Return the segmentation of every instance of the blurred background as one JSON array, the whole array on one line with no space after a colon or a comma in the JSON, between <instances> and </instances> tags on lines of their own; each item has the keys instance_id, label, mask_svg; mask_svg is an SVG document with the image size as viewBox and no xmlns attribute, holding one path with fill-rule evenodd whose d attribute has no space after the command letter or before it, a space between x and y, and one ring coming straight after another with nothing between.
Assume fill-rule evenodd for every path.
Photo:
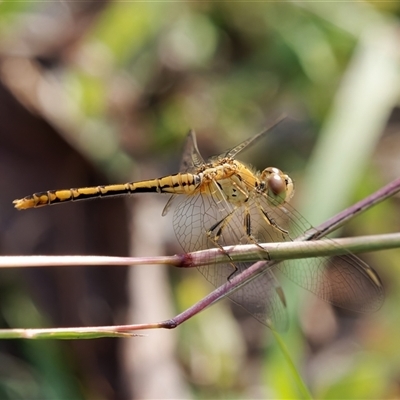
<instances>
[{"instance_id":1,"label":"blurred background","mask_svg":"<svg viewBox=\"0 0 400 400\"><path fill-rule=\"evenodd\" d=\"M152 178L178 172L182 146L189 128L195 128L203 157L219 154L261 130L283 112L291 118L239 158L261 169L273 165L289 173L297 186L293 204L314 226L399 176L400 168L399 102L400 88L400 5L395 2L314 2L260 3L64 1L34 2L0 2L0 247L2 255L38 254L167 255L182 252L172 230L171 216L160 217L167 197L156 195L73 203L17 213L11 201L37 191ZM0 395L1 399L265 398L298 398L300 393L270 331L226 299L172 331L152 331L143 338L60 341L0 341ZM197 271L150 266L133 268L113 267L38 268L0 271L0 328L66 327L151 322L170 318L213 290ZM329 306L283 279L291 326L283 338L305 382L315 398L400 398L399 252L394 250L361 255L382 276L387 299L381 311L362 317ZM399 198L392 198L349 223L339 234L347 236L399 231Z\"/></svg>"}]
</instances>

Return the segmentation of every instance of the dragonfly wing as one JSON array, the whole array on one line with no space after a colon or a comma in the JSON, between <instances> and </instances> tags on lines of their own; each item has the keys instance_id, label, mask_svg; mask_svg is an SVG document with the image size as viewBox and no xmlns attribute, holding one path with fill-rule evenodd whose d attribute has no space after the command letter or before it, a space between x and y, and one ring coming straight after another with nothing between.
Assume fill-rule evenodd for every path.
<instances>
[{"instance_id":1,"label":"dragonfly wing","mask_svg":"<svg viewBox=\"0 0 400 400\"><path fill-rule=\"evenodd\" d=\"M342 308L358 312L367 313L378 310L383 305L384 295L383 286L378 276L375 271L356 256L350 254L348 255L330 258L325 257L317 258L304 259L293 261L284 261L277 266L286 276L299 285L312 292L322 299L331 304Z\"/></svg>"},{"instance_id":2,"label":"dragonfly wing","mask_svg":"<svg viewBox=\"0 0 400 400\"><path fill-rule=\"evenodd\" d=\"M227 152L220 155L220 157L234 158L238 153L242 151L250 145L253 144L260 139L274 128L284 120L286 119L286 116L280 116L274 123L274 124L269 127L265 130L255 135L244 141Z\"/></svg>"},{"instance_id":3,"label":"dragonfly wing","mask_svg":"<svg viewBox=\"0 0 400 400\"><path fill-rule=\"evenodd\" d=\"M382 284L376 272L370 267L357 257L350 254L333 258L325 257L311 258L286 261L277 264L277 268L298 285L312 292L325 301L339 307L359 312L367 313L379 309L384 299L384 292ZM259 242L279 241L290 241L301 235L312 227L298 212L288 205L283 206L271 206L271 200L260 196L254 202L254 212L258 207L261 211L255 220L255 234ZM277 231L275 233L271 232L271 228L261 216L265 213L279 226L288 231L287 235ZM332 247L336 246L334 240L330 240ZM262 220L262 225L256 222Z\"/></svg>"},{"instance_id":4,"label":"dragonfly wing","mask_svg":"<svg viewBox=\"0 0 400 400\"><path fill-rule=\"evenodd\" d=\"M243 211L234 208L229 203L225 203L218 195L209 195L199 194L184 199L175 210L174 217L174 228L177 238L184 250L188 252L223 246L250 243L254 243L246 233L243 222L244 218ZM228 295L230 299L247 310L251 314L262 323L276 330L284 330L287 326L287 318L283 293L271 270L265 270L263 273L234 292ZM216 287L225 284L235 271L235 267L238 274L254 263L237 263L215 264L214 259L210 259L208 265L198 268L205 278ZM209 230L222 220L223 228L220 224L215 230L221 229L217 242L213 237L217 233ZM218 190L217 185L209 191Z\"/></svg>"},{"instance_id":5,"label":"dragonfly wing","mask_svg":"<svg viewBox=\"0 0 400 400\"><path fill-rule=\"evenodd\" d=\"M205 163L198 149L195 131L191 129L188 134L185 142L180 165L179 172L188 172L192 171L196 169ZM176 199L177 195L172 195L167 202L162 212L162 216L165 216L170 210L173 203Z\"/></svg>"},{"instance_id":6,"label":"dragonfly wing","mask_svg":"<svg viewBox=\"0 0 400 400\"><path fill-rule=\"evenodd\" d=\"M288 320L286 306L286 302L284 296L283 291L271 269L265 270L265 272L236 291L228 295L232 301L242 307L258 320L258 321L274 330L283 332L288 329ZM252 263L237 263L236 265L241 270L248 268ZM218 269L218 266L213 267Z\"/></svg>"},{"instance_id":7,"label":"dragonfly wing","mask_svg":"<svg viewBox=\"0 0 400 400\"><path fill-rule=\"evenodd\" d=\"M198 195L180 197L181 202L175 208L173 220L173 225L176 236L183 249L187 252L196 251L216 247L215 243L207 236L206 232L212 225L224 217L227 213L219 212L217 208L217 202L213 203L213 199L199 193Z\"/></svg>"},{"instance_id":8,"label":"dragonfly wing","mask_svg":"<svg viewBox=\"0 0 400 400\"><path fill-rule=\"evenodd\" d=\"M163 209L162 214L162 216L166 216L168 212L169 212L174 201L175 201L177 197L178 196L174 194L170 196L166 204Z\"/></svg>"},{"instance_id":9,"label":"dragonfly wing","mask_svg":"<svg viewBox=\"0 0 400 400\"><path fill-rule=\"evenodd\" d=\"M198 149L195 131L194 130L190 130L187 136L185 143L180 166L180 172L187 172L197 168L205 164L205 162Z\"/></svg>"}]
</instances>

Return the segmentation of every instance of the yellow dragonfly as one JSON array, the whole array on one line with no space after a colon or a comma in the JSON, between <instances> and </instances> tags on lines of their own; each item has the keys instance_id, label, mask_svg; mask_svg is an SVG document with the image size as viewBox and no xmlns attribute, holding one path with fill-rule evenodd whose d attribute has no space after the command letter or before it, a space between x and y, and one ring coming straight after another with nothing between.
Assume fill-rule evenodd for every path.
<instances>
[{"instance_id":1,"label":"yellow dragonfly","mask_svg":"<svg viewBox=\"0 0 400 400\"><path fill-rule=\"evenodd\" d=\"M260 172L235 159L238 153L265 136L272 127L248 139L226 152L205 162L199 152L194 131L189 131L179 173L155 179L111 185L40 192L14 201L15 207L20 210L73 201L141 193L166 193L172 195L163 211L163 216L170 210L172 203L176 203L173 218L173 226L178 240L185 252L189 252L232 245L290 241L300 236L311 227L303 217L288 204L294 193L294 187L291 178L275 167L269 167ZM323 257L303 259L292 261L282 261L258 274L256 279L251 280L228 295L231 300L243 307L260 322L276 330L285 330L287 325L286 304L284 293L275 276L275 271L280 271L296 283L329 303L342 308L364 313L379 310L384 298L383 288L379 277L374 270L353 254L333 258ZM230 262L216 266L211 258L208 266L197 268L214 286L219 287L233 276L249 267L251 262ZM336 244L331 239L332 247Z\"/></svg>"}]
</instances>

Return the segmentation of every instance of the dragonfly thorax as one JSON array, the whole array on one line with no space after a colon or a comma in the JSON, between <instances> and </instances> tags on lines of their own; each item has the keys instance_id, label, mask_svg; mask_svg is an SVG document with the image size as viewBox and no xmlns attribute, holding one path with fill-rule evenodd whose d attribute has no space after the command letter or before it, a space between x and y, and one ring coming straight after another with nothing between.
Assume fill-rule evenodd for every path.
<instances>
[{"instance_id":1,"label":"dragonfly thorax","mask_svg":"<svg viewBox=\"0 0 400 400\"><path fill-rule=\"evenodd\" d=\"M282 204L289 201L292 197L294 193L294 187L292 179L287 175L277 168L273 167L269 167L264 169L260 175L260 182L258 190L263 193L267 194L268 198L272 199L274 203Z\"/></svg>"},{"instance_id":2,"label":"dragonfly thorax","mask_svg":"<svg viewBox=\"0 0 400 400\"><path fill-rule=\"evenodd\" d=\"M240 169L241 163L235 160L227 158L223 158L214 163L207 164L207 168L202 171L204 176L208 179L213 180L219 181L219 180L228 178L238 171Z\"/></svg>"},{"instance_id":3,"label":"dragonfly thorax","mask_svg":"<svg viewBox=\"0 0 400 400\"><path fill-rule=\"evenodd\" d=\"M227 158L223 158L212 164L208 164L206 168L198 174L202 182L200 186L203 191L208 192L237 206L247 201L249 197L248 187L254 186L253 185L249 185L247 176L252 176L254 181L254 175L241 163L235 160Z\"/></svg>"},{"instance_id":4,"label":"dragonfly thorax","mask_svg":"<svg viewBox=\"0 0 400 400\"><path fill-rule=\"evenodd\" d=\"M229 179L218 180L218 185L225 199L232 204L239 206L246 202L249 198L249 193L248 188L245 181L242 180L241 176L237 174L233 174Z\"/></svg>"}]
</instances>

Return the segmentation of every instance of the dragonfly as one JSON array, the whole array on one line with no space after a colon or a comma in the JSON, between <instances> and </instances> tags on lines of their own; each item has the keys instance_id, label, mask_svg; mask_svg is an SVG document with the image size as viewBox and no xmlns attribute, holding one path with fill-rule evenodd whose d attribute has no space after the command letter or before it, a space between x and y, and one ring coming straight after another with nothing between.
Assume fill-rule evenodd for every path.
<instances>
[{"instance_id":1,"label":"dragonfly","mask_svg":"<svg viewBox=\"0 0 400 400\"><path fill-rule=\"evenodd\" d=\"M242 244L256 244L263 254L262 242L285 242L294 240L313 227L289 203L294 194L294 184L291 178L276 167L268 167L260 172L235 158L238 154L264 137L281 121L279 121L269 128L237 145L228 151L205 161L199 152L195 133L192 129L187 136L179 173L154 179L110 185L39 192L14 201L14 206L20 210L73 201L141 193L165 193L171 195L162 213L163 217L174 207L173 226L178 241L186 253L213 248L221 248ZM265 269L256 277L227 295L232 301L241 306L263 324L275 330L282 331L287 329L288 323L285 294L275 274L281 272L294 282L332 305L353 311L367 313L378 310L384 301L384 292L381 280L375 270L353 254L349 253L335 258L321 257L280 261ZM254 263L248 262L233 262L227 253L227 263L216 265L210 257L206 266L198 267L203 276L217 288ZM332 246L337 246L333 239L327 239ZM268 256L264 254L259 257L265 260Z\"/></svg>"}]
</instances>

